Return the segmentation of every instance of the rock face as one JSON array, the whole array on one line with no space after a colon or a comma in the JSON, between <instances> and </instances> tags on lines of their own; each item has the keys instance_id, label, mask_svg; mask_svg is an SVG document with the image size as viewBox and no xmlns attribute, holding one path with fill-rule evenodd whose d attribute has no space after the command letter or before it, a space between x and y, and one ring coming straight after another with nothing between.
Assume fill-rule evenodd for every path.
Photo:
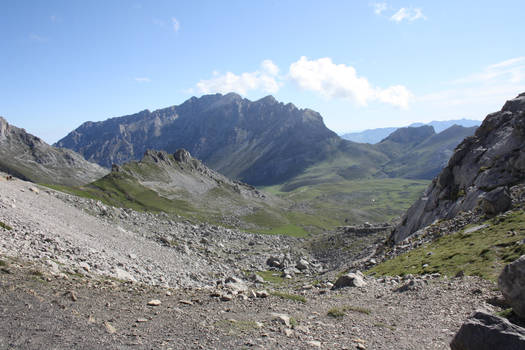
<instances>
[{"instance_id":1,"label":"rock face","mask_svg":"<svg viewBox=\"0 0 525 350\"><path fill-rule=\"evenodd\" d=\"M0 170L9 173L25 180L42 183L68 185L80 185L88 183L105 175L109 171L96 164L87 161L79 154L71 150L53 147L47 144L39 138L28 133L24 130L8 124L4 118L0 117Z\"/></svg>"},{"instance_id":2,"label":"rock face","mask_svg":"<svg viewBox=\"0 0 525 350\"><path fill-rule=\"evenodd\" d=\"M270 96L254 102L245 99L234 93L226 94L207 95L200 98L192 98L180 105L154 111L145 110L137 114L110 119L100 122L86 122L57 143L58 146L72 149L82 154L89 160L108 167L114 163L119 164L140 158L147 149L157 149L172 153L181 148L187 149L192 155L206 163L210 167L231 178L236 178L254 185L275 184L298 174L309 165L326 158L327 154L336 150L343 141L333 132L326 128L319 113L306 109L299 109L293 105L280 103Z\"/></svg>"},{"instance_id":3,"label":"rock face","mask_svg":"<svg viewBox=\"0 0 525 350\"><path fill-rule=\"evenodd\" d=\"M452 350L516 350L525 349L525 329L515 325L503 318L491 315L481 311L477 311L464 323L453 339L450 345Z\"/></svg>"},{"instance_id":4,"label":"rock face","mask_svg":"<svg viewBox=\"0 0 525 350\"><path fill-rule=\"evenodd\" d=\"M450 219L461 211L467 211L479 207L481 196L489 205L482 205L490 216L498 212L507 208L508 201L505 197L506 189L525 180L525 93L521 93L517 98L506 102L501 111L488 115L476 132L474 136L466 138L456 149L446 166L427 189L422 197L407 211L400 225L396 227L391 236L391 240L396 244L438 219Z\"/></svg>"},{"instance_id":5,"label":"rock face","mask_svg":"<svg viewBox=\"0 0 525 350\"><path fill-rule=\"evenodd\" d=\"M498 285L502 293L506 300L511 306L515 314L525 320L525 254L515 261L505 266L498 279Z\"/></svg>"}]
</instances>

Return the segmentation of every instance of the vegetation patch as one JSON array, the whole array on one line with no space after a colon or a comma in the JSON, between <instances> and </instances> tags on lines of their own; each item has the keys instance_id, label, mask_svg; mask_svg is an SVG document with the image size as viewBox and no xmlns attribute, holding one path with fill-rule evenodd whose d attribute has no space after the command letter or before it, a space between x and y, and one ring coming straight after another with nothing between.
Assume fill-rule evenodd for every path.
<instances>
[{"instance_id":1,"label":"vegetation patch","mask_svg":"<svg viewBox=\"0 0 525 350\"><path fill-rule=\"evenodd\" d=\"M357 306L349 305L344 305L346 306L339 307L335 307L328 310L327 315L334 318L341 318L345 316L347 311L357 312L360 313L364 314L369 315L371 314L371 310L366 308Z\"/></svg>"},{"instance_id":2,"label":"vegetation patch","mask_svg":"<svg viewBox=\"0 0 525 350\"><path fill-rule=\"evenodd\" d=\"M366 222L385 222L400 215L409 208L412 203L419 197L429 182L424 180L390 179L360 179L356 180L338 179L327 179L320 182L316 181L312 183L296 179L281 185L261 188L264 190L294 203L293 208L286 214L286 218L290 223L303 228L306 232L319 233L347 224L356 224Z\"/></svg>"},{"instance_id":3,"label":"vegetation patch","mask_svg":"<svg viewBox=\"0 0 525 350\"><path fill-rule=\"evenodd\" d=\"M6 230L10 230L8 231L12 230L12 227L8 225L1 221L0 222L0 227Z\"/></svg>"},{"instance_id":4,"label":"vegetation patch","mask_svg":"<svg viewBox=\"0 0 525 350\"><path fill-rule=\"evenodd\" d=\"M453 277L461 271L466 275L475 275L495 282L504 265L515 260L525 253L525 244L521 244L525 238L525 212L520 210L486 221L487 227L470 233L465 233L465 229L459 232L444 236L432 242L380 264L367 271L367 274L374 274L379 276L388 275L439 273Z\"/></svg>"},{"instance_id":5,"label":"vegetation patch","mask_svg":"<svg viewBox=\"0 0 525 350\"><path fill-rule=\"evenodd\" d=\"M269 271L260 271L256 273L258 275L263 278L266 282L269 282L275 284L282 284L285 280L279 272L273 271L267 270Z\"/></svg>"},{"instance_id":6,"label":"vegetation patch","mask_svg":"<svg viewBox=\"0 0 525 350\"><path fill-rule=\"evenodd\" d=\"M249 333L259 328L259 325L255 321L251 321L235 320L232 319L228 320L221 320L215 323L215 327L216 327L229 334Z\"/></svg>"},{"instance_id":7,"label":"vegetation patch","mask_svg":"<svg viewBox=\"0 0 525 350\"><path fill-rule=\"evenodd\" d=\"M303 296L301 295L291 294L283 292L274 291L269 294L285 299L292 300L297 302L306 303L307 299Z\"/></svg>"}]
</instances>

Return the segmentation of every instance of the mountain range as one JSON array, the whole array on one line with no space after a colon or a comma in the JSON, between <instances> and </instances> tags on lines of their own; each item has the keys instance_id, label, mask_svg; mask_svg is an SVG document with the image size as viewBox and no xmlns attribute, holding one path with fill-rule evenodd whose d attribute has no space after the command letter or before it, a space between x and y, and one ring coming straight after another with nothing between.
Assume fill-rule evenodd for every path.
<instances>
[{"instance_id":1,"label":"mountain range","mask_svg":"<svg viewBox=\"0 0 525 350\"><path fill-rule=\"evenodd\" d=\"M369 129L358 132L351 132L342 134L341 137L344 139L356 142L374 144L379 142L384 139L393 132L400 128L396 127L386 127L382 128ZM432 126L437 134L454 125L457 125L469 128L472 127L476 127L480 125L481 121L462 118L462 119L443 121L432 121L428 123L422 123L418 122L410 124L408 127L418 127L426 125Z\"/></svg>"},{"instance_id":2,"label":"mountain range","mask_svg":"<svg viewBox=\"0 0 525 350\"><path fill-rule=\"evenodd\" d=\"M396 177L431 179L440 170L457 144L466 136L473 133L473 129L458 127L437 137L432 126L405 128L377 145L360 144L343 139L326 127L320 114L308 109L299 109L292 104L279 103L271 95L253 102L233 93L225 95L218 94L193 97L180 105L152 111L147 110L131 115L114 118L99 122L86 122L55 144L60 147L69 148L83 155L86 159L107 167L133 160L139 160L147 149L163 150L171 154L180 148L187 149L191 154L211 168L229 177L257 186L277 185L300 179L302 183L323 182L328 177L350 179L391 176ZM432 169L423 172L420 162L411 161L421 153L425 155L428 163L432 163ZM433 158L427 154L438 152Z\"/></svg>"}]
</instances>

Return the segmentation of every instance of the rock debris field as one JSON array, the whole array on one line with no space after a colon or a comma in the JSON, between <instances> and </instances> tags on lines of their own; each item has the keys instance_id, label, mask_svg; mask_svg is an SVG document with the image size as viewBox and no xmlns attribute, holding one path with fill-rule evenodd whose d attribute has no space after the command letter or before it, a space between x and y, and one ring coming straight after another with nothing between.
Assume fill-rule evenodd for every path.
<instances>
[{"instance_id":1,"label":"rock debris field","mask_svg":"<svg viewBox=\"0 0 525 350\"><path fill-rule=\"evenodd\" d=\"M437 275L382 278L363 277L363 286L331 289L336 278L336 271L329 271L309 254L305 240L274 235L250 234L211 225L190 223L181 218L108 207L98 202L61 193L18 180L0 181L0 349L320 349L447 349L453 336L467 317L479 308L492 312L499 310L487 301L499 296L495 284L473 277L449 278ZM272 282L265 281L253 272L272 270L267 264L269 260L281 262L282 268L260 274Z\"/></svg>"}]
</instances>

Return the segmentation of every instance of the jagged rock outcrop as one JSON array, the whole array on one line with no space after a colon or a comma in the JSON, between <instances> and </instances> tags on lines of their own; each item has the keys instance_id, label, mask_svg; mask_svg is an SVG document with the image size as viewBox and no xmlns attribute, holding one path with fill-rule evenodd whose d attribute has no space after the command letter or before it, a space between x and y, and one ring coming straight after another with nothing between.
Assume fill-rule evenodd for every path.
<instances>
[{"instance_id":1,"label":"jagged rock outcrop","mask_svg":"<svg viewBox=\"0 0 525 350\"><path fill-rule=\"evenodd\" d=\"M4 118L0 117L0 170L29 181L51 184L72 185L80 185L88 183L105 175L109 171L96 164L86 161L80 154L68 149L57 148L49 145L39 138L28 133L23 129L8 124Z\"/></svg>"},{"instance_id":2,"label":"jagged rock outcrop","mask_svg":"<svg viewBox=\"0 0 525 350\"><path fill-rule=\"evenodd\" d=\"M483 204L488 215L494 215L495 211L506 209L506 188L525 181L525 92L516 98L507 102L499 112L489 114L473 136L466 138L457 148L446 166L427 189L424 194L405 214L400 225L396 227L391 236L391 240L396 244L438 219L450 219L460 212L471 210L479 206L481 197L491 205Z\"/></svg>"}]
</instances>

